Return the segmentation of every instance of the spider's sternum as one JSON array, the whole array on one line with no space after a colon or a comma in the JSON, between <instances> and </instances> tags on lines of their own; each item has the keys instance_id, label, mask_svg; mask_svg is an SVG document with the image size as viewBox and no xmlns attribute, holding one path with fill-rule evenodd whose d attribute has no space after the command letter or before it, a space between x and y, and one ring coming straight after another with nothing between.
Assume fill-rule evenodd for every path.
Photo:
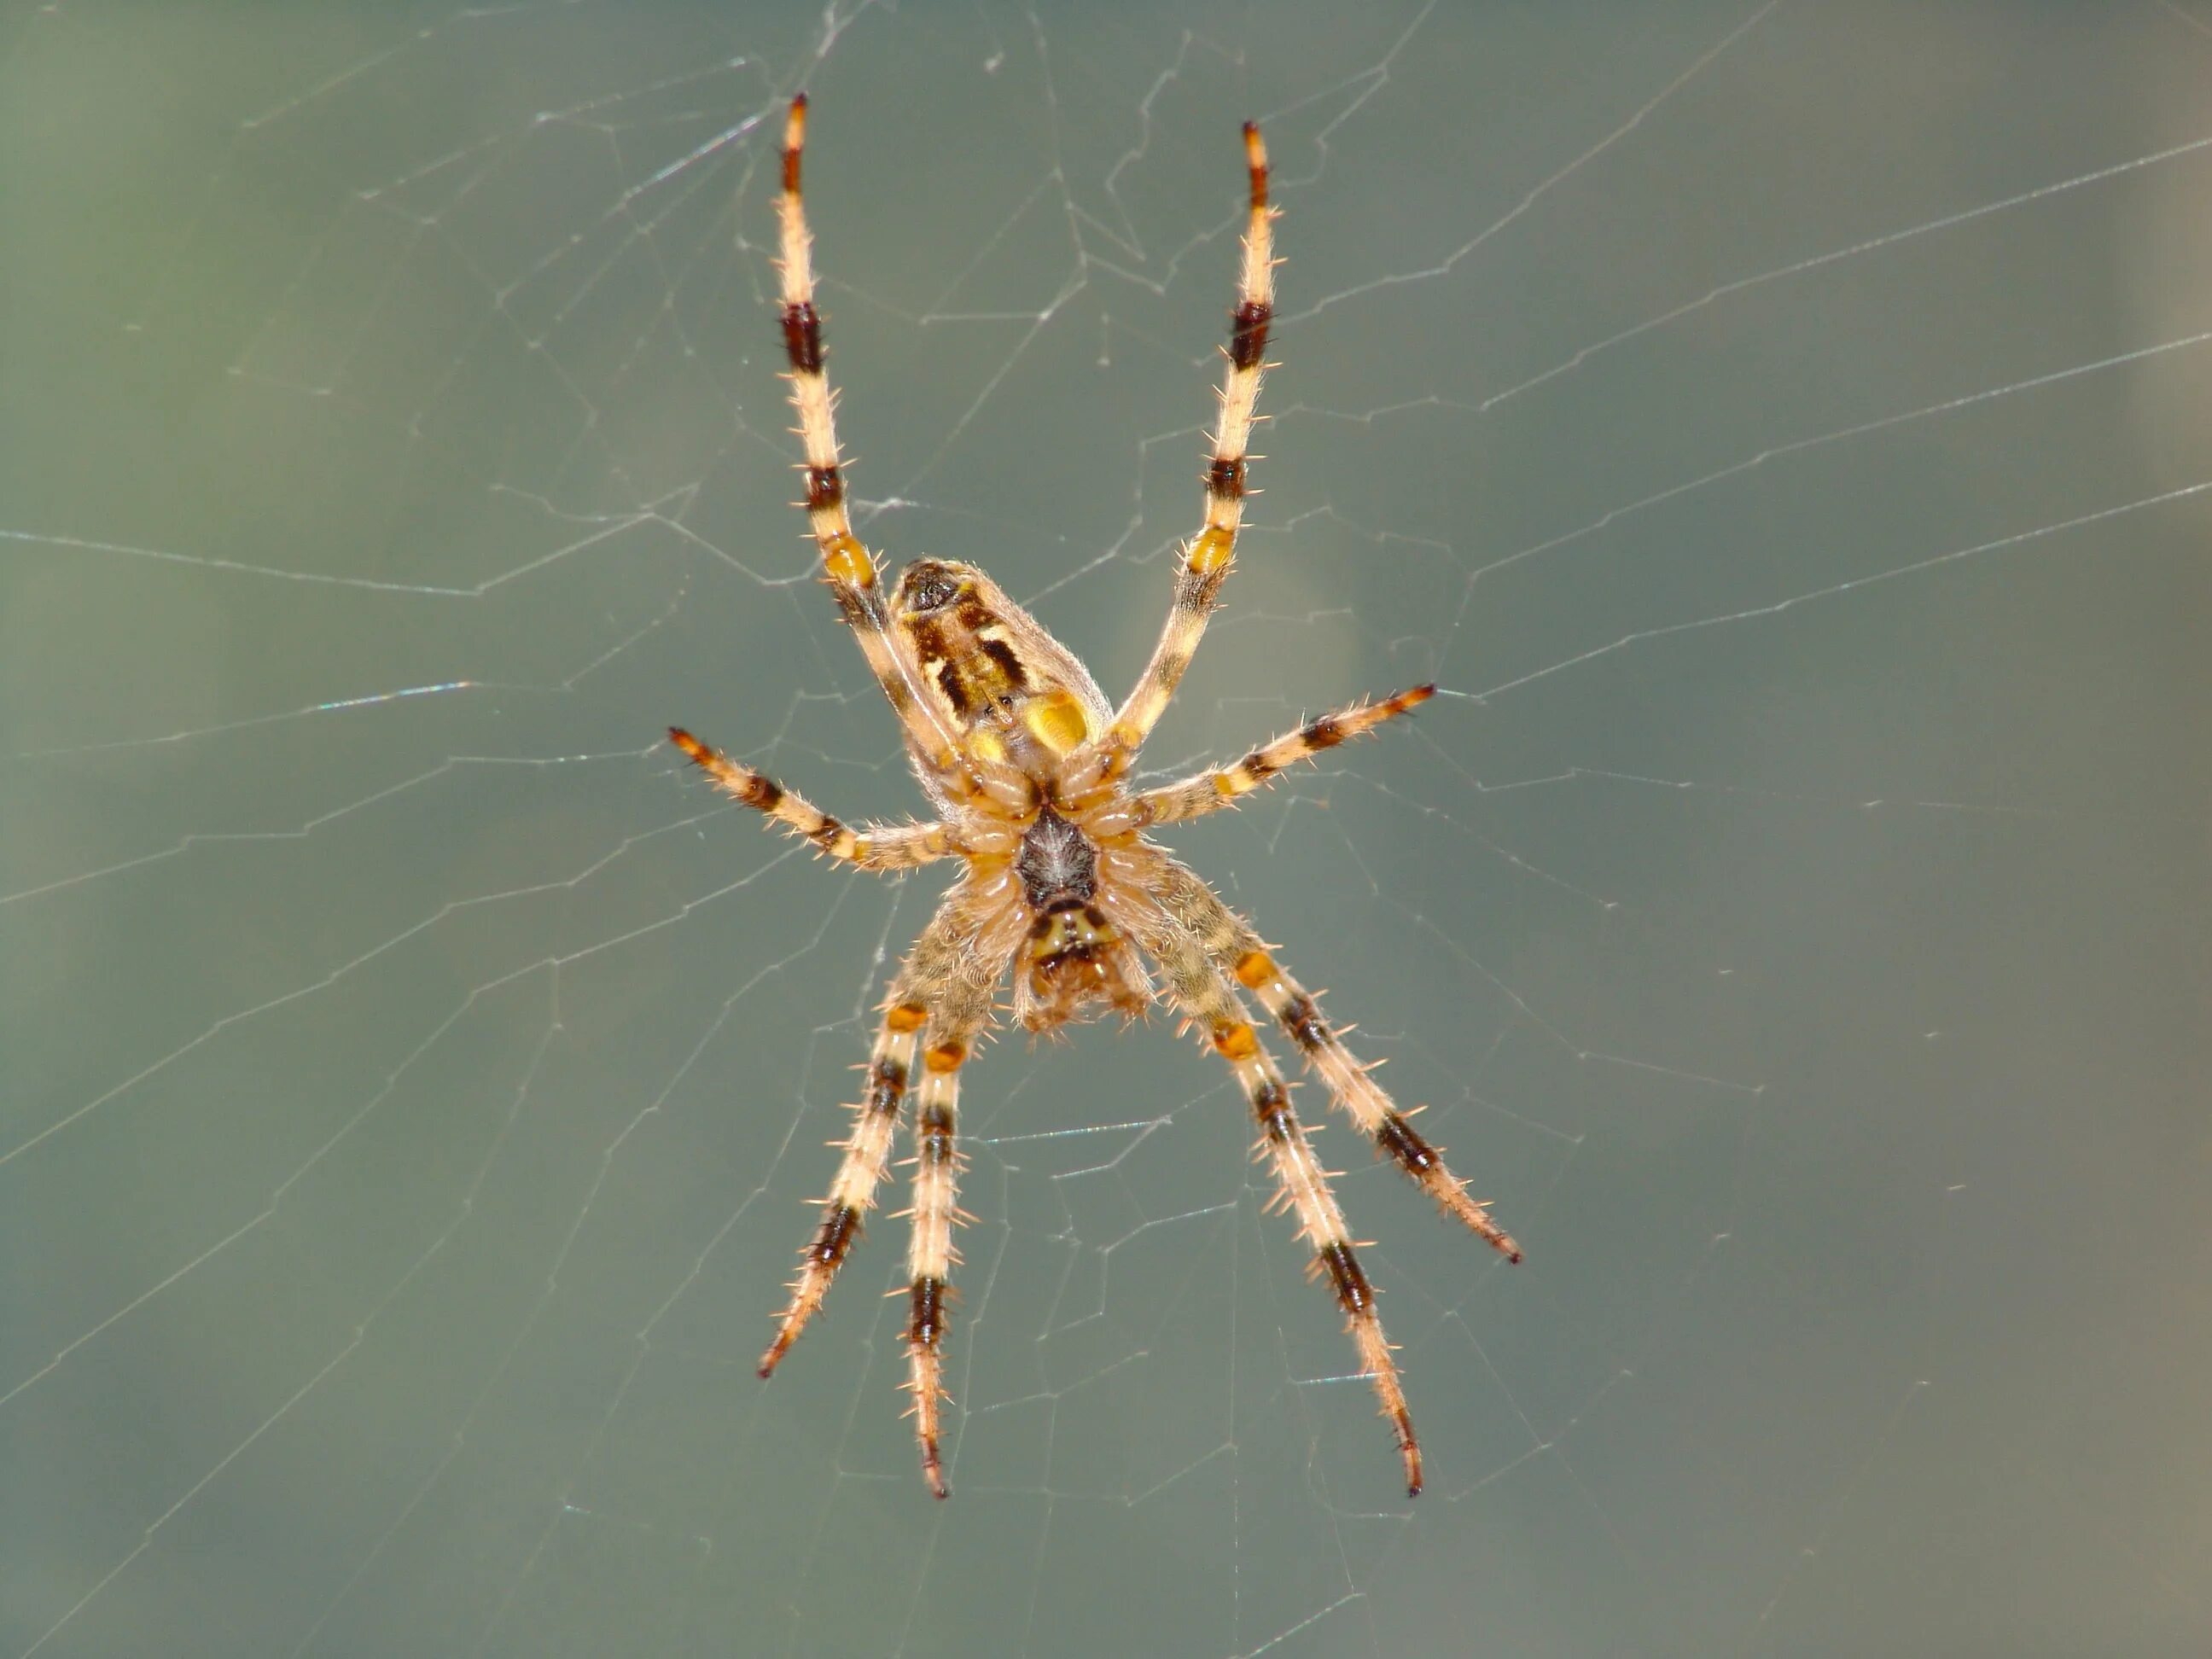
<instances>
[{"instance_id":1,"label":"spider's sternum","mask_svg":"<svg viewBox=\"0 0 2212 1659\"><path fill-rule=\"evenodd\" d=\"M1033 910L1043 915L1072 903L1086 903L1096 896L1097 887L1097 848L1084 830L1047 805L1024 834L1014 867L1024 885L1025 899Z\"/></svg>"}]
</instances>

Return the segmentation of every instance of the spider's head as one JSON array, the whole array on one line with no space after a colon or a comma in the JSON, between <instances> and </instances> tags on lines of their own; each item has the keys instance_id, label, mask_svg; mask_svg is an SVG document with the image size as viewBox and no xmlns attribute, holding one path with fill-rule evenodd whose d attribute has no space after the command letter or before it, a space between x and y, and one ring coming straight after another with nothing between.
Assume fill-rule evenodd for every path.
<instances>
[{"instance_id":1,"label":"spider's head","mask_svg":"<svg viewBox=\"0 0 2212 1659\"><path fill-rule=\"evenodd\" d=\"M1112 714L1096 684L1080 663L977 568L956 562L920 558L902 570L890 605L894 647L913 669L918 684L971 759L989 766L1010 766L1043 784L1049 781L1069 755L1104 730Z\"/></svg>"}]
</instances>

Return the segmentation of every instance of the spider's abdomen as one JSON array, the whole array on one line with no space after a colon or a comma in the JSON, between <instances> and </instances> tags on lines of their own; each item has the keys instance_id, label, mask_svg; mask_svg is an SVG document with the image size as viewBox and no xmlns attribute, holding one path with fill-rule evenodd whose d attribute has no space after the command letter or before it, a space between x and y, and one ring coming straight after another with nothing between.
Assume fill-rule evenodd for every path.
<instances>
[{"instance_id":1,"label":"spider's abdomen","mask_svg":"<svg viewBox=\"0 0 2212 1659\"><path fill-rule=\"evenodd\" d=\"M1071 897L1035 920L1018 963L1015 979L1017 1018L1032 1032L1048 1031L1064 1023L1091 1018L1108 1006L1128 1018L1141 1013L1151 1002L1151 985L1131 945L1098 905Z\"/></svg>"},{"instance_id":2,"label":"spider's abdomen","mask_svg":"<svg viewBox=\"0 0 2212 1659\"><path fill-rule=\"evenodd\" d=\"M1027 949L1029 970L1041 994L1057 990L1079 1000L1105 994L1108 961L1121 938L1097 907L1070 900L1053 912L1039 918L1032 929Z\"/></svg>"},{"instance_id":3,"label":"spider's abdomen","mask_svg":"<svg viewBox=\"0 0 2212 1659\"><path fill-rule=\"evenodd\" d=\"M1111 718L1102 692L1083 665L979 570L957 562L923 558L903 569L892 598L891 614L899 649L913 665L921 689L970 758L988 766L1012 766L1041 783L1049 782L1069 755L1101 732Z\"/></svg>"}]
</instances>

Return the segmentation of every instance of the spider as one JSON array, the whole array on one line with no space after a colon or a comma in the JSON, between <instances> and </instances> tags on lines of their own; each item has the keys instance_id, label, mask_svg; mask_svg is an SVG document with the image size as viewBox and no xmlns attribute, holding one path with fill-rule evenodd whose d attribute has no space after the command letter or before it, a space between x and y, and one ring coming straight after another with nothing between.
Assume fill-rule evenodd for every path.
<instances>
[{"instance_id":1,"label":"spider","mask_svg":"<svg viewBox=\"0 0 2212 1659\"><path fill-rule=\"evenodd\" d=\"M1000 986L1012 969L1013 1017L1035 1035L1111 1010L1132 1018L1164 997L1231 1068L1256 1120L1261 1156L1342 1312L1401 1452L1409 1495L1422 1489L1422 1457L1395 1361L1342 1213L1247 1005L1256 996L1358 1129L1443 1208L1512 1262L1521 1253L1351 1053L1253 927L1145 832L1227 808L1291 766L1408 712L1434 694L1431 684L1321 717L1226 765L1146 789L1127 784L1140 747L1177 690L1230 571L1245 495L1246 453L1273 315L1272 221L1267 154L1256 125L1243 126L1249 215L1200 532L1182 548L1170 610L1148 666L1117 711L1081 663L980 570L963 562L917 558L887 590L848 519L799 179L808 103L801 94L787 113L779 204L782 332L804 455L805 505L831 592L898 720L912 769L939 815L928 823L848 825L678 727L669 737L720 789L842 862L875 872L904 872L950 858L964 866L892 978L843 1155L758 1374L769 1377L817 1311L875 1205L907 1093L918 1095L905 1343L924 1478L936 1498L947 1496L940 1447L942 1377L957 1206L957 1104L962 1065L997 1019Z\"/></svg>"}]
</instances>

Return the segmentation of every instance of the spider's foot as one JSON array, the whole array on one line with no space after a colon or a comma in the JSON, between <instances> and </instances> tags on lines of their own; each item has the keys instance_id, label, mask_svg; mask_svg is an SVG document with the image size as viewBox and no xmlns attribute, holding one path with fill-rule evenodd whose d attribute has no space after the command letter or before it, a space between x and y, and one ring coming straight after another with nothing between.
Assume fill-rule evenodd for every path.
<instances>
[{"instance_id":1,"label":"spider's foot","mask_svg":"<svg viewBox=\"0 0 2212 1659\"><path fill-rule=\"evenodd\" d=\"M1406 1472L1407 1497L1419 1497L1424 1486L1423 1459L1419 1448L1412 1433L1410 1420L1402 1418L1393 1423L1399 1437Z\"/></svg>"},{"instance_id":2,"label":"spider's foot","mask_svg":"<svg viewBox=\"0 0 2212 1659\"><path fill-rule=\"evenodd\" d=\"M1357 1308L1346 1308L1352 1317L1352 1329L1361 1362L1376 1394L1381 1414L1390 1423L1403 1461L1408 1497L1419 1496L1424 1486L1423 1458L1390 1346L1372 1310L1371 1300L1363 1299ZM1356 1275L1356 1267L1340 1268L1340 1264L1351 1262L1348 1249L1333 1258L1325 1251L1322 1258L1338 1275L1340 1289L1346 1273ZM1358 1280L1364 1292L1364 1279Z\"/></svg>"},{"instance_id":3,"label":"spider's foot","mask_svg":"<svg viewBox=\"0 0 2212 1659\"><path fill-rule=\"evenodd\" d=\"M779 1319L776 1335L762 1357L757 1371L763 1380L770 1376L819 1308L839 1266L860 1231L860 1212L850 1204L832 1204L814 1239L802 1254L800 1273L791 1284L792 1298Z\"/></svg>"},{"instance_id":4,"label":"spider's foot","mask_svg":"<svg viewBox=\"0 0 2212 1659\"><path fill-rule=\"evenodd\" d=\"M1520 1263L1523 1255L1516 1241L1491 1218L1486 1204L1471 1198L1443 1161L1442 1154L1415 1131L1405 1113L1385 1109L1372 1133L1377 1151L1390 1157L1411 1179L1425 1190L1448 1215L1453 1216L1513 1264ZM1349 1073L1353 1084L1364 1084L1369 1067L1359 1067Z\"/></svg>"},{"instance_id":5,"label":"spider's foot","mask_svg":"<svg viewBox=\"0 0 2212 1659\"><path fill-rule=\"evenodd\" d=\"M916 1345L910 1348L911 1371L908 1386L915 1401L913 1408L921 1456L923 1477L933 1495L940 1501L950 1495L945 1478L940 1447L940 1408L945 1396L941 1382L941 1358L935 1347Z\"/></svg>"},{"instance_id":6,"label":"spider's foot","mask_svg":"<svg viewBox=\"0 0 2212 1659\"><path fill-rule=\"evenodd\" d=\"M1479 1201L1469 1199L1454 1186L1452 1199L1443 1200L1445 1208L1455 1215L1511 1264L1517 1265L1523 1260L1522 1252L1515 1238L1498 1226L1490 1217L1486 1206Z\"/></svg>"},{"instance_id":7,"label":"spider's foot","mask_svg":"<svg viewBox=\"0 0 2212 1659\"><path fill-rule=\"evenodd\" d=\"M1486 1204L1469 1198L1457 1182L1445 1175L1439 1179L1425 1178L1423 1184L1429 1186L1443 1208L1459 1219L1511 1264L1518 1265L1522 1260L1522 1251L1515 1238L1492 1221Z\"/></svg>"},{"instance_id":8,"label":"spider's foot","mask_svg":"<svg viewBox=\"0 0 2212 1659\"><path fill-rule=\"evenodd\" d=\"M925 1273L914 1280L912 1313L907 1333L910 1374L906 1386L912 1397L924 1478L933 1495L939 1499L948 1497L940 1451L941 1407L946 1395L943 1384L942 1352L939 1346L945 1326L945 1304L949 1291L942 1277Z\"/></svg>"}]
</instances>

